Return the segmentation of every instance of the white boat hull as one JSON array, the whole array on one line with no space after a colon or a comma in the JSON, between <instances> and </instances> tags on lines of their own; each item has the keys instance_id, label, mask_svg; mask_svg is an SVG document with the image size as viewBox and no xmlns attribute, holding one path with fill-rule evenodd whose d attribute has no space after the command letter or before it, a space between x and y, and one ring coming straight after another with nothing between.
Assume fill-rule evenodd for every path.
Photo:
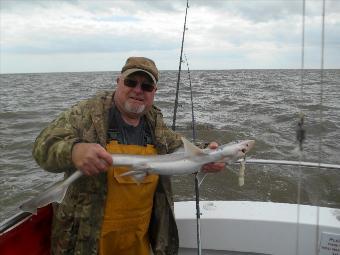
<instances>
[{"instance_id":1,"label":"white boat hull","mask_svg":"<svg viewBox=\"0 0 340 255\"><path fill-rule=\"evenodd\" d=\"M301 205L265 202L233 201L201 201L200 206L202 215L201 218L201 244L204 251L203 254L258 254L291 255L295 254L308 255L340 254L340 209ZM197 254L196 216L195 201L175 202L175 211L176 219L179 231L180 245L180 254Z\"/></svg>"}]
</instances>

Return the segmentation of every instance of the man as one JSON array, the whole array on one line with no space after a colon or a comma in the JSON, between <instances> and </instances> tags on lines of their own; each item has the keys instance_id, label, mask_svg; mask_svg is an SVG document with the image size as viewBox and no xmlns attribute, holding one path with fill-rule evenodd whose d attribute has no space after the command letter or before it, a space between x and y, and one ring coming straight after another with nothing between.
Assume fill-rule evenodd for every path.
<instances>
[{"instance_id":1,"label":"man","mask_svg":"<svg viewBox=\"0 0 340 255\"><path fill-rule=\"evenodd\" d=\"M154 96L156 92L159 75L157 67L152 60L142 57L129 57L122 69L121 74L117 79L117 87L115 92L105 92L91 99L82 101L63 113L46 128L37 138L33 150L33 155L40 166L50 172L65 172L66 177L79 168L85 175L70 186L62 203L55 208L52 230L52 254L142 254L150 254L150 244L154 254L178 254L178 234L173 212L173 205L170 178L166 176L149 175L138 185L128 176L120 176L126 169L112 166L113 160L110 153L140 154L145 155L170 153L182 145L180 136L166 127L160 110L153 105ZM205 171L221 171L225 166L220 163L212 163L204 166ZM217 148L217 143L211 143L209 148Z\"/></svg>"}]
</instances>

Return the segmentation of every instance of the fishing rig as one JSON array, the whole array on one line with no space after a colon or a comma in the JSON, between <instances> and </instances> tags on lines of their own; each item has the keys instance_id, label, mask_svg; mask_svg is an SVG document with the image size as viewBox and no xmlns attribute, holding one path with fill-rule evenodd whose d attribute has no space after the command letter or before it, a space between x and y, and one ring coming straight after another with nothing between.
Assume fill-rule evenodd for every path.
<instances>
[{"instance_id":1,"label":"fishing rig","mask_svg":"<svg viewBox=\"0 0 340 255\"><path fill-rule=\"evenodd\" d=\"M178 99L180 84L181 71L183 60L183 50L185 35L186 30L188 29L186 24L189 5L189 0L187 0L186 5L185 16L183 30L182 38L180 55L179 62L179 66L176 86L176 90L174 108L173 117L172 130L175 131L176 129L176 120L178 105ZM197 237L197 254L200 255L202 254L201 239L201 231L200 218L201 214L200 209L200 203L199 187L202 180L200 181L197 172L195 175L195 186L196 208L196 215ZM192 90L192 85L191 81L190 70L188 62L186 55L185 55L185 62L187 66L188 74L190 89L191 102L192 124L192 137L193 143L196 143L196 128L194 112L194 106Z\"/></svg>"},{"instance_id":2,"label":"fishing rig","mask_svg":"<svg viewBox=\"0 0 340 255\"><path fill-rule=\"evenodd\" d=\"M239 185L242 186L244 181L244 173L245 161L247 164L272 165L281 165L296 166L298 167L297 200L297 231L296 254L299 254L299 230L301 195L301 185L302 167L307 167L329 169L335 169L340 170L340 165L336 164L331 164L321 163L322 139L321 132L319 135L319 155L318 162L310 162L302 161L303 157L303 145L306 139L305 114L299 106L300 110L298 114L298 119L296 129L296 140L298 145L299 157L299 161L283 160L274 160L245 158L234 162L242 165L239 174ZM186 29L188 30L186 23L189 4L188 0L187 0L180 53L178 74L176 88L176 93L173 116L172 130L176 131L176 119L177 113L180 84L182 63L185 62L187 66L191 101L192 129L192 139L195 144L197 136L196 131L196 125L194 113L194 106L190 71L188 61L186 55L184 54L185 61L183 61L183 49ZM323 99L324 71L324 52L325 30L325 0L322 0L322 23L321 46L320 86L320 97L319 120L321 124L323 121L323 111L322 113ZM302 0L302 27L301 50L300 86L300 99L303 99L304 91L303 85L304 83L304 78L305 42L305 28L306 6L306 0ZM195 179L196 208L197 228L197 251L198 255L202 254L201 240L200 215L201 217L199 202L199 187L203 180L199 180L197 173ZM319 243L319 238L318 231L316 231L316 242L316 246ZM319 223L319 209L318 207L317 220ZM315 250L317 251L319 247L315 246Z\"/></svg>"}]
</instances>

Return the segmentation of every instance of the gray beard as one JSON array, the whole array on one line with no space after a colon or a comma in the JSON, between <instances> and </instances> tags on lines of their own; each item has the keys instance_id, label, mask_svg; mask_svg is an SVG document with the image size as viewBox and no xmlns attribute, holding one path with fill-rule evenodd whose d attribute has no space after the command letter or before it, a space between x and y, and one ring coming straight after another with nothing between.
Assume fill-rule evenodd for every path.
<instances>
[{"instance_id":1,"label":"gray beard","mask_svg":"<svg viewBox=\"0 0 340 255\"><path fill-rule=\"evenodd\" d=\"M128 112L135 114L139 114L143 113L143 112L145 109L145 105L135 106L134 106L128 102L125 102L124 105L125 110Z\"/></svg>"}]
</instances>

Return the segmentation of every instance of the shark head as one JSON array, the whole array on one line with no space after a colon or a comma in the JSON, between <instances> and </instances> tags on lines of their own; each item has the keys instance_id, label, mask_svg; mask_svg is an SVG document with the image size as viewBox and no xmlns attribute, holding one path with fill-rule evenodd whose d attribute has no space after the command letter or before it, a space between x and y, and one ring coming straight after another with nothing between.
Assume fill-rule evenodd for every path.
<instances>
[{"instance_id":1,"label":"shark head","mask_svg":"<svg viewBox=\"0 0 340 255\"><path fill-rule=\"evenodd\" d=\"M255 140L246 140L239 143L239 154L242 158L243 157L253 148L255 144Z\"/></svg>"},{"instance_id":2,"label":"shark head","mask_svg":"<svg viewBox=\"0 0 340 255\"><path fill-rule=\"evenodd\" d=\"M234 158L236 159L244 157L254 146L255 142L255 140L245 140L232 144L228 144L224 146L221 148L222 152L223 155L228 158Z\"/></svg>"}]
</instances>

